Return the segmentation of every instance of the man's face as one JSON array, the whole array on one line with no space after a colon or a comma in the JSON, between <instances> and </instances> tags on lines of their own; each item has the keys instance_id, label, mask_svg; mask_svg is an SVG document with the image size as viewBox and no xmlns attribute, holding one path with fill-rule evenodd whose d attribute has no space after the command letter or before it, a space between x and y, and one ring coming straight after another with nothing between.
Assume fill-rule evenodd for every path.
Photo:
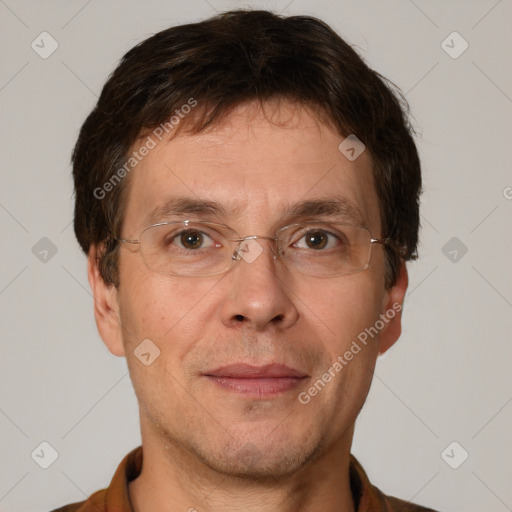
<instances>
[{"instance_id":1,"label":"man's face","mask_svg":"<svg viewBox=\"0 0 512 512\"><path fill-rule=\"evenodd\" d=\"M153 272L145 265L137 246L123 244L120 253L120 286L116 294L120 324L118 336L102 336L113 353L125 353L140 406L143 440L176 445L217 471L241 475L286 474L342 445L349 446L354 422L367 395L378 350L378 338L371 339L320 391L305 404L298 399L348 350L358 335L390 307L393 291L384 290L384 251L374 245L369 268L354 274L328 278L303 275L272 254L273 241L257 240L264 251L252 262L240 260L227 273L211 277L176 277ZM381 236L378 202L372 178L368 151L351 162L337 149L343 139L304 109L284 104L272 114L280 124L269 122L256 107L246 104L213 130L197 135L182 134L168 142L158 144L131 173L122 235L124 239L137 239L147 223L149 213L177 198L212 201L223 207L224 213L187 213L162 216L154 222L193 219L227 224L242 237L253 235L274 236L279 227L305 220L338 220L327 214L296 218L288 214L297 202L332 199L351 203L360 218L340 220L367 226L375 239ZM215 374L216 369L234 364L258 367L274 364L284 365L305 376L300 379L266 380L259 389L256 380L244 387L240 379L226 380ZM133 351L147 338L159 348L160 356L147 367L136 358ZM279 391L269 389L277 382L287 384ZM395 319L381 331L381 337L399 320Z\"/></svg>"}]
</instances>

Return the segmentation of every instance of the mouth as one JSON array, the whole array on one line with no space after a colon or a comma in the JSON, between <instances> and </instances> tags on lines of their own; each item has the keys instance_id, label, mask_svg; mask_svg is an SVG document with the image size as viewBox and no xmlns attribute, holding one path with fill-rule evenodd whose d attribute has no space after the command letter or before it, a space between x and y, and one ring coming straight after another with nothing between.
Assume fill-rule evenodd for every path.
<instances>
[{"instance_id":1,"label":"mouth","mask_svg":"<svg viewBox=\"0 0 512 512\"><path fill-rule=\"evenodd\" d=\"M256 366L240 363L221 367L203 374L209 381L225 390L250 396L260 398L265 398L286 392L296 388L306 380L309 376L305 373L299 370L280 364L273 364L262 366Z\"/></svg>"}]
</instances>

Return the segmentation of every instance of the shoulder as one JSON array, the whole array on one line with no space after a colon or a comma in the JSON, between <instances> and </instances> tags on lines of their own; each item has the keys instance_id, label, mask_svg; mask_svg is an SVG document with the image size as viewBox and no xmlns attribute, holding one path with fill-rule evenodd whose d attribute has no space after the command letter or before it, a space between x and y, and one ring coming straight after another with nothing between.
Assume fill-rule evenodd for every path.
<instances>
[{"instance_id":1,"label":"shoulder","mask_svg":"<svg viewBox=\"0 0 512 512\"><path fill-rule=\"evenodd\" d=\"M85 501L80 501L82 502L77 502L70 504L64 506L53 510L50 512L75 512L80 511L80 509L85 503Z\"/></svg>"},{"instance_id":2,"label":"shoulder","mask_svg":"<svg viewBox=\"0 0 512 512\"><path fill-rule=\"evenodd\" d=\"M107 508L106 499L107 489L103 489L98 491L93 494L86 500L65 505L56 509L55 509L50 512L106 512L108 507Z\"/></svg>"},{"instance_id":3,"label":"shoulder","mask_svg":"<svg viewBox=\"0 0 512 512\"><path fill-rule=\"evenodd\" d=\"M362 466L353 455L350 455L350 474L351 488L357 512L436 512L435 510L422 506L384 494L381 490L372 484Z\"/></svg>"},{"instance_id":4,"label":"shoulder","mask_svg":"<svg viewBox=\"0 0 512 512\"><path fill-rule=\"evenodd\" d=\"M384 500L386 505L385 511L388 512L436 512L435 510L393 497L383 495Z\"/></svg>"},{"instance_id":5,"label":"shoulder","mask_svg":"<svg viewBox=\"0 0 512 512\"><path fill-rule=\"evenodd\" d=\"M117 468L108 488L97 491L84 501L72 503L53 510L50 512L106 512L115 510L117 512L133 512L130 503L128 484L140 474L142 466L142 447L139 446L126 455Z\"/></svg>"}]
</instances>

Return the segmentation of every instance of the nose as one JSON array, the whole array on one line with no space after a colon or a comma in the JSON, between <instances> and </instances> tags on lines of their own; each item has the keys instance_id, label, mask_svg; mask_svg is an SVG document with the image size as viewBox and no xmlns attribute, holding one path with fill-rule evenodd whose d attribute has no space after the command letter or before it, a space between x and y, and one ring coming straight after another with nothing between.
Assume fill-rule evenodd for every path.
<instances>
[{"instance_id":1,"label":"nose","mask_svg":"<svg viewBox=\"0 0 512 512\"><path fill-rule=\"evenodd\" d=\"M255 331L262 331L270 327L274 327L284 329L292 326L297 322L299 315L294 303L291 299L292 294L285 281L286 277L283 273L279 272L282 262L275 258L273 242L267 239L248 239L241 243L238 252L240 261L238 261L227 277L229 289L221 311L223 323L229 327L237 327L243 325Z\"/></svg>"}]
</instances>

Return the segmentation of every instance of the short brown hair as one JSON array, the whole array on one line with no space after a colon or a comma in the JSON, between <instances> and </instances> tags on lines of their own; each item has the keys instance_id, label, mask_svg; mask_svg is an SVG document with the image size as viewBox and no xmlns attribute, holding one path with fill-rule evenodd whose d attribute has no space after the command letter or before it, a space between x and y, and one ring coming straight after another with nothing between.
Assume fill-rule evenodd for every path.
<instances>
[{"instance_id":1,"label":"short brown hair","mask_svg":"<svg viewBox=\"0 0 512 512\"><path fill-rule=\"evenodd\" d=\"M169 116L192 98L199 103L202 114L186 116L186 124L191 133L198 133L224 118L237 106L255 100L262 102L282 98L314 108L345 137L352 133L364 143L372 158L374 182L379 199L382 224L382 236L391 238L398 250L387 249L386 287L395 284L401 259L416 259L419 225L419 198L421 191L421 168L410 122L407 102L395 86L367 66L358 54L323 21L307 16L284 17L267 11L237 10L224 13L201 22L173 27L157 33L128 51L106 83L97 104L82 126L72 157L76 199L74 229L82 249L87 253L92 245L101 247L99 266L104 282L118 286L117 255L118 244L114 237L119 236L123 217L123 193L127 185L126 177L99 200L96 192L126 165L132 145L144 134L168 121Z\"/></svg>"}]
</instances>

